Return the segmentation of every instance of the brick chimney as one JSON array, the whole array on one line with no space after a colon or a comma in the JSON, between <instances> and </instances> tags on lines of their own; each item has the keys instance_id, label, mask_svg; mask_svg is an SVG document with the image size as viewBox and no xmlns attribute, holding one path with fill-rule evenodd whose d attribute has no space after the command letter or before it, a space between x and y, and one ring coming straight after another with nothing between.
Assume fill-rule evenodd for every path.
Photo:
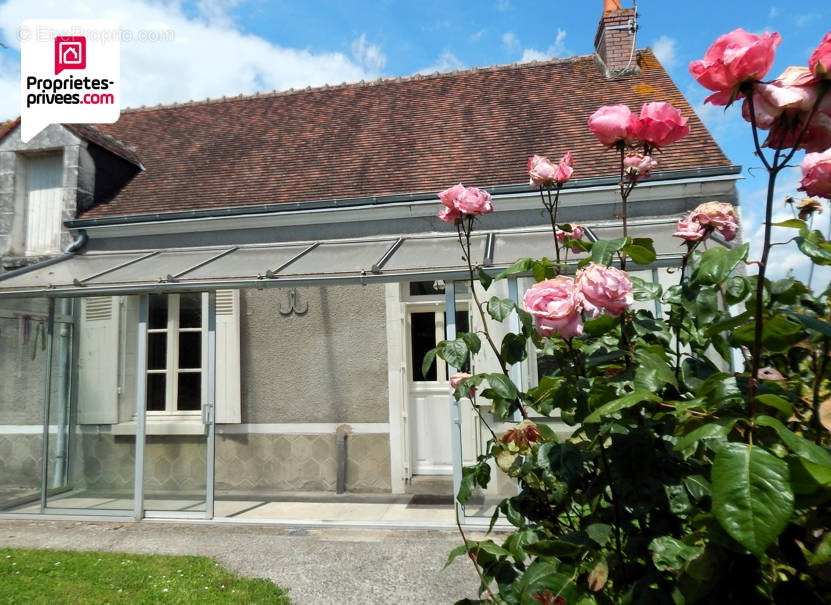
<instances>
[{"instance_id":1,"label":"brick chimney","mask_svg":"<svg viewBox=\"0 0 831 605\"><path fill-rule=\"evenodd\" d=\"M620 0L604 0L603 7L603 12L595 38L596 57L607 78L633 74L638 70L635 53L635 34L637 30L637 14L635 8L622 9Z\"/></svg>"}]
</instances>

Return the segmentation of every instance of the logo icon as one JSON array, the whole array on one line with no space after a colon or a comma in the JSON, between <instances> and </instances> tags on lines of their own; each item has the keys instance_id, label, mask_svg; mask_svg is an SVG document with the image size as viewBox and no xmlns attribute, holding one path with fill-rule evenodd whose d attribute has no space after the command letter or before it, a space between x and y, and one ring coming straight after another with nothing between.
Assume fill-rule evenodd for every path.
<instances>
[{"instance_id":1,"label":"logo icon","mask_svg":"<svg viewBox=\"0 0 831 605\"><path fill-rule=\"evenodd\" d=\"M55 61L55 75L66 69L73 69L77 70L86 68L86 36L59 36L54 39Z\"/></svg>"}]
</instances>

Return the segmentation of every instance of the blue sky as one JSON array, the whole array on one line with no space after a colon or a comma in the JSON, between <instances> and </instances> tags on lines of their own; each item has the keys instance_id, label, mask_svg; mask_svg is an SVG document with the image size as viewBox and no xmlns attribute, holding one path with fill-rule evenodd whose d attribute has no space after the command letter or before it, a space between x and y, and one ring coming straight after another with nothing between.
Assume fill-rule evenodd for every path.
<instances>
[{"instance_id":1,"label":"blue sky","mask_svg":"<svg viewBox=\"0 0 831 605\"><path fill-rule=\"evenodd\" d=\"M577 2L501 0L400 2L391 0L373 2L261 0L7 0L0 3L0 40L9 49L0 49L0 120L18 114L19 59L16 29L25 18L112 18L125 30L161 40L122 43L122 99L128 107L260 91L454 69L591 53L603 0ZM644 0L638 2L639 22L638 47L651 46L732 161L745 167L740 188L746 239L757 242L765 178L752 154L749 129L738 115L737 107L726 111L701 104L707 93L692 80L686 68L690 61L701 57L715 37L740 26L751 32L778 31L784 39L769 77L775 77L789 65L802 65L831 26L831 2L815 0L800 3L709 0L684 1ZM785 248L779 248L775 272L782 275L791 266L803 278L807 266ZM797 168L781 176L782 195L793 190L798 180ZM825 231L831 211L826 210L816 223ZM830 274L826 270L814 277L814 285L827 281ZM623 7L632 6L632 0L623 0Z\"/></svg>"}]
</instances>

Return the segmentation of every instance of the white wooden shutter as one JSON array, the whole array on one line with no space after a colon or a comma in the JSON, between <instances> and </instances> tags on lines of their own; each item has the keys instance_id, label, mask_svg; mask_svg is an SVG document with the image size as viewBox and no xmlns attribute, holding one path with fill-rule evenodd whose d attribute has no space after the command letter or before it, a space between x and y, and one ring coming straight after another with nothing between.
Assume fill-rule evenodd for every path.
<instances>
[{"instance_id":1,"label":"white wooden shutter","mask_svg":"<svg viewBox=\"0 0 831 605\"><path fill-rule=\"evenodd\" d=\"M218 290L216 294L216 410L215 419L217 423L241 423L240 338L240 290Z\"/></svg>"},{"instance_id":2,"label":"white wooden shutter","mask_svg":"<svg viewBox=\"0 0 831 605\"><path fill-rule=\"evenodd\" d=\"M56 253L60 251L60 240L62 209L62 155L51 154L47 156L29 158L26 162L26 230L25 251L26 255Z\"/></svg>"},{"instance_id":3,"label":"white wooden shutter","mask_svg":"<svg viewBox=\"0 0 831 605\"><path fill-rule=\"evenodd\" d=\"M78 394L78 423L83 424L113 424L117 422L119 345L118 312L118 297L95 297L82 299L79 333Z\"/></svg>"}]
</instances>

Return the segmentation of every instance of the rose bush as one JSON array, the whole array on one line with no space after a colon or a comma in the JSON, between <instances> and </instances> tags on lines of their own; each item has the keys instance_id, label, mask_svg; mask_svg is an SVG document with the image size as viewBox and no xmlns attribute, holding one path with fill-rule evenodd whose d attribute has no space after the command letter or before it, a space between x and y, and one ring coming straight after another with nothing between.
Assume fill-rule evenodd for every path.
<instances>
[{"instance_id":1,"label":"rose bush","mask_svg":"<svg viewBox=\"0 0 831 605\"><path fill-rule=\"evenodd\" d=\"M814 87L792 103L759 81L770 67L778 34L757 36L738 30L719 39L691 71L716 94L709 101L723 104L745 93L751 128L788 128L770 159L754 135L757 154L770 173L761 260L748 261L748 244L724 246L707 240L717 231L726 242L737 238L739 216L729 203L704 202L679 221L676 236L682 239L678 283L665 288L627 275L626 261L648 265L657 259L650 240L627 237L625 211L621 215L624 237L607 241L566 240L560 233L576 234L576 225L557 225L556 216L561 184L529 163L529 173L550 216L555 247L575 241L583 255L576 263L524 258L496 275L471 263L471 234L477 214L454 222L468 262L470 294L484 329L442 342L425 358L425 370L437 355L455 368L472 362L470 373L453 375L454 398L470 397L478 414L482 397L490 402L490 416L480 415L492 437L474 465L463 468L457 500L463 507L477 488L487 487L493 471L505 473L518 487L497 505L491 521L510 524L511 532L500 542L466 539L449 556L467 555L481 579L479 598L459 603L547 604L676 603L831 603L831 287L818 293L794 279L767 280L776 177L801 147L824 100L828 35L812 57L810 82L772 85ZM632 158L674 138L650 123L647 135L625 105L602 107L588 121L601 144L619 150L621 204L638 181L625 172L637 166ZM804 156L802 190L831 200L831 148ZM777 224L798 234L791 238L812 263L831 265L831 244L799 218ZM496 281L531 275L536 283L525 292L521 302L495 297L481 302L477 292ZM525 360L530 346L544 363L538 382L524 390L512 380L511 366ZM476 372L476 355L484 345L491 348L502 372ZM489 327L513 314L520 328L496 343ZM571 428L570 436L561 440L549 424L553 415ZM797 206L804 217L820 209L818 198L806 198ZM508 423L499 433L489 423Z\"/></svg>"}]
</instances>

